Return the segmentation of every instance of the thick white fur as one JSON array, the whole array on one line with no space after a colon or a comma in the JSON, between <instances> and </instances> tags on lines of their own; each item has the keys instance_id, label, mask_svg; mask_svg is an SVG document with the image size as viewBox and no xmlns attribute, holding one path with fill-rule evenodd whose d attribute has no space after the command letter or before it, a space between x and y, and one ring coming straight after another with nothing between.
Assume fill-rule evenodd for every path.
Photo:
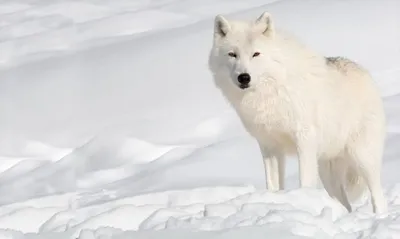
<instances>
[{"instance_id":1,"label":"thick white fur","mask_svg":"<svg viewBox=\"0 0 400 239\"><path fill-rule=\"evenodd\" d=\"M265 167L267 186L272 191L284 189L284 157L288 154L297 154L299 162L300 187L316 187L319 175L327 192L343 204L351 212L350 202L362 194L367 186L371 193L374 213L386 213L387 205L381 184L381 168L385 134L385 117L381 99L368 72L356 63L341 57L325 57L320 55L288 36L275 30L270 14L264 12L255 22L229 21L219 14L215 19L213 46L210 53L209 64L216 85L236 111L247 131L258 141ZM249 73L251 77L250 88L240 89L237 77L241 73ZM260 52L259 56L252 56L256 52Z\"/></svg>"}]
</instances>

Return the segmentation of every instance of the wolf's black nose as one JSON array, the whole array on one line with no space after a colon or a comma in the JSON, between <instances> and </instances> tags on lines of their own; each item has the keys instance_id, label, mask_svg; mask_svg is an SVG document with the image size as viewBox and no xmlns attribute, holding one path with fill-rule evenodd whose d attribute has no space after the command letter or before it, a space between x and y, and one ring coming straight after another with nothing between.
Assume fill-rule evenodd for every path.
<instances>
[{"instance_id":1,"label":"wolf's black nose","mask_svg":"<svg viewBox=\"0 0 400 239\"><path fill-rule=\"evenodd\" d=\"M239 74L237 78L239 83L243 85L246 85L250 83L251 78L249 74L247 73L243 73Z\"/></svg>"}]
</instances>

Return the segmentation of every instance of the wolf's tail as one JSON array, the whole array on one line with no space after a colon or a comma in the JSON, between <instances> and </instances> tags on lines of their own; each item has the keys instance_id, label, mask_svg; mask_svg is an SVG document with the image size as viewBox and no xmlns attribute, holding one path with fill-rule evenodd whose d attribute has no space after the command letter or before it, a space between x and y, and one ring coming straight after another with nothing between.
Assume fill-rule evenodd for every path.
<instances>
[{"instance_id":1,"label":"wolf's tail","mask_svg":"<svg viewBox=\"0 0 400 239\"><path fill-rule=\"evenodd\" d=\"M349 203L357 200L362 196L366 189L366 184L363 178L359 173L359 171L355 169L351 166L344 160L338 159L328 161L321 161L319 164L319 173L320 177L325 189L331 197L335 198L341 203L351 212L351 207Z\"/></svg>"},{"instance_id":2,"label":"wolf's tail","mask_svg":"<svg viewBox=\"0 0 400 239\"><path fill-rule=\"evenodd\" d=\"M364 178L360 175L358 171L352 167L348 166L350 167L347 167L347 171L344 180L344 185L349 201L355 201L361 197L366 190L367 189L367 185L365 182Z\"/></svg>"}]
</instances>

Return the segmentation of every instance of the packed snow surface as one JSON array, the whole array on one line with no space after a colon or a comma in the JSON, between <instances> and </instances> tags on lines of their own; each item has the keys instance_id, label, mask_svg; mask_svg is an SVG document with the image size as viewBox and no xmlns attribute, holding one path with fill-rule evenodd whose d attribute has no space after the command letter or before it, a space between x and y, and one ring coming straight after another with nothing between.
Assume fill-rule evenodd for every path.
<instances>
[{"instance_id":1,"label":"packed snow surface","mask_svg":"<svg viewBox=\"0 0 400 239\"><path fill-rule=\"evenodd\" d=\"M370 238L400 238L400 53L400 2L392 0L347 1L329 0L262 0L88 0L74 1L32 0L1 0L0 8L0 238L29 239L71 238L88 239L114 239L243 238L333 238L337 239ZM365 66L373 75L384 99L388 122L383 171L383 180L389 204L389 215L378 217L373 214L367 194L354 205L355 211L349 214L340 204L329 197L323 189L298 189L297 159L289 160L287 171L288 190L275 193L266 191L262 159L256 143L244 130L236 115L214 86L207 68L207 58L211 44L214 15L222 13L229 18L254 19L265 11L271 12L278 27L291 32L301 40L323 54L333 56L347 56Z\"/></svg>"}]
</instances>

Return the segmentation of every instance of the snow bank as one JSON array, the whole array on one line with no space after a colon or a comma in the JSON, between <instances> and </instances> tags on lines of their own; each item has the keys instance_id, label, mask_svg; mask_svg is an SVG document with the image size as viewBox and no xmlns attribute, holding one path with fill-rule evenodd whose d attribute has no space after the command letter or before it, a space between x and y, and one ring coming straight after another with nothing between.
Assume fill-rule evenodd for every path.
<instances>
[{"instance_id":1,"label":"snow bank","mask_svg":"<svg viewBox=\"0 0 400 239\"><path fill-rule=\"evenodd\" d=\"M397 1L318 1L314 0L250 1L198 0L116 1L45 1L39 2L12 1L0 3L0 65L0 228L0 238L189 238L266 238L396 238L400 236L399 215L400 196L398 169L400 118L398 81L400 77L400 16L396 13L400 6ZM266 9L273 14L277 25L292 32L301 39L326 55L346 55L366 66L374 76L385 100L385 107L388 117L388 136L384 162L384 181L390 209L388 217L375 219L366 196L356 204L356 211L348 214L321 189L298 189L296 160L289 161L287 172L288 191L276 193L265 192L263 165L257 145L245 132L233 111L214 87L207 69L207 58L211 40L213 15L219 13L231 13L227 16L253 19Z\"/></svg>"}]
</instances>

